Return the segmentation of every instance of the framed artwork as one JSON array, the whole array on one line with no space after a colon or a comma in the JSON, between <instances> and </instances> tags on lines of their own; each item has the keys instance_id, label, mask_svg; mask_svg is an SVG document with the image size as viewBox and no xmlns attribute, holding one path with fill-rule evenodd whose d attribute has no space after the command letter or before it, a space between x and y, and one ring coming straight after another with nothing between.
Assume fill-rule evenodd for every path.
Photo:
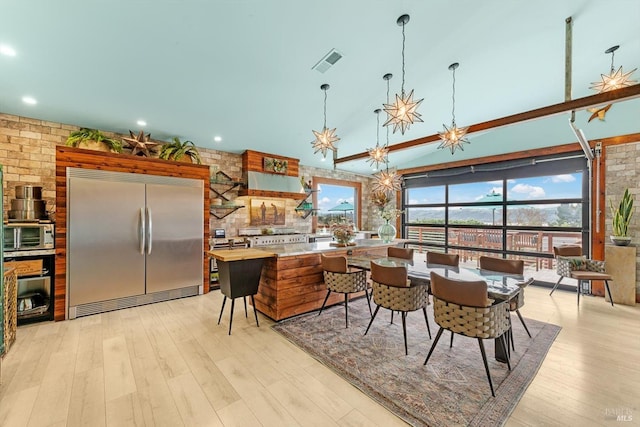
<instances>
[{"instance_id":1,"label":"framed artwork","mask_svg":"<svg viewBox=\"0 0 640 427\"><path fill-rule=\"evenodd\" d=\"M268 157L263 157L263 167L264 171L274 173L283 174L287 174L288 165L288 161L286 160L277 159Z\"/></svg>"},{"instance_id":2,"label":"framed artwork","mask_svg":"<svg viewBox=\"0 0 640 427\"><path fill-rule=\"evenodd\" d=\"M254 199L250 199L250 225L254 226L267 225L285 225L285 210L286 204L285 200L276 200Z\"/></svg>"}]
</instances>

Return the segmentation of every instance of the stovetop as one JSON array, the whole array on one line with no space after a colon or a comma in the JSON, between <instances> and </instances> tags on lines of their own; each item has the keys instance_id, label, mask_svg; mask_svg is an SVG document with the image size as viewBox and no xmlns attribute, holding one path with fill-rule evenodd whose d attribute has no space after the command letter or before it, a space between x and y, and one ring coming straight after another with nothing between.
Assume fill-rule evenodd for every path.
<instances>
[{"instance_id":1,"label":"stovetop","mask_svg":"<svg viewBox=\"0 0 640 427\"><path fill-rule=\"evenodd\" d=\"M245 236L249 237L262 236L271 236L275 235L279 236L286 235L296 235L303 234L292 228L282 228L266 227L261 228L242 228L238 229L238 236Z\"/></svg>"}]
</instances>

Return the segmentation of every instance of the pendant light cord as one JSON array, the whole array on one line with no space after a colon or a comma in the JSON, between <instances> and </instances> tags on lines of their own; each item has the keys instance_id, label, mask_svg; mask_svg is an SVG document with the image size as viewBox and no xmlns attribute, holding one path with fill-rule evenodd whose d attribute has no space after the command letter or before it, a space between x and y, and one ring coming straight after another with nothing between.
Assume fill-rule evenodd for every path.
<instances>
[{"instance_id":1,"label":"pendant light cord","mask_svg":"<svg viewBox=\"0 0 640 427\"><path fill-rule=\"evenodd\" d=\"M615 72L614 63L614 59L615 51L614 49L611 53L611 63L610 74L613 74Z\"/></svg>"},{"instance_id":2,"label":"pendant light cord","mask_svg":"<svg viewBox=\"0 0 640 427\"><path fill-rule=\"evenodd\" d=\"M452 127L456 128L455 119L455 81L456 83L455 76L455 67L453 70L453 77L452 82L453 80L452 87Z\"/></svg>"},{"instance_id":3,"label":"pendant light cord","mask_svg":"<svg viewBox=\"0 0 640 427\"><path fill-rule=\"evenodd\" d=\"M327 91L328 90L324 89L324 106L323 115L324 117L323 132L325 128L326 130L326 118L327 114L326 114L327 96Z\"/></svg>"},{"instance_id":4,"label":"pendant light cord","mask_svg":"<svg viewBox=\"0 0 640 427\"><path fill-rule=\"evenodd\" d=\"M402 28L402 72L401 93L404 98L405 91L404 93L405 73L405 24L403 21Z\"/></svg>"}]
</instances>

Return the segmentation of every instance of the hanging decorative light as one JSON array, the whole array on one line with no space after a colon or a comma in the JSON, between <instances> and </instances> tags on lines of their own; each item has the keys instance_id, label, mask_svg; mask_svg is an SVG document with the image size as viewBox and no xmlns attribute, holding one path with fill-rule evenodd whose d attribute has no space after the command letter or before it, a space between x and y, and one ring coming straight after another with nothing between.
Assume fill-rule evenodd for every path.
<instances>
[{"instance_id":1,"label":"hanging decorative light","mask_svg":"<svg viewBox=\"0 0 640 427\"><path fill-rule=\"evenodd\" d=\"M386 131L386 142L383 148L386 150L387 154L385 159L386 169L375 174L374 175L374 181L372 185L372 193L376 194L384 193L389 201L393 198L392 193L401 190L402 186L402 177L394 170L389 170L388 148L389 146L389 129L387 126ZM383 78L387 83L387 104L389 101L389 81L393 76L389 73L383 76Z\"/></svg>"},{"instance_id":2,"label":"hanging decorative light","mask_svg":"<svg viewBox=\"0 0 640 427\"><path fill-rule=\"evenodd\" d=\"M597 82L592 82L590 89L598 91L598 93L602 93L636 84L637 80L631 80L630 76L638 69L636 68L626 73L624 73L621 65L616 72L614 65L614 52L620 47L616 45L605 50L605 54L611 54L611 65L609 74L601 74L601 81Z\"/></svg>"},{"instance_id":3,"label":"hanging decorative light","mask_svg":"<svg viewBox=\"0 0 640 427\"><path fill-rule=\"evenodd\" d=\"M393 130L394 134L399 128L403 135L410 125L416 122L423 122L420 115L416 110L423 99L417 100L413 100L413 88L407 95L404 90L405 74L405 26L409 21L410 18L408 14L404 14L397 19L397 24L402 26L402 77L401 90L400 94L396 94L395 104L384 104L384 110L388 115L388 119L383 126L393 125Z\"/></svg>"},{"instance_id":4,"label":"hanging decorative light","mask_svg":"<svg viewBox=\"0 0 640 427\"><path fill-rule=\"evenodd\" d=\"M324 119L322 132L312 131L315 136L315 140L311 142L312 146L315 149L314 154L321 152L324 158L326 158L327 151L330 150L336 152L337 148L335 147L334 143L340 140L335 133L336 128L328 129L326 125L326 113L327 91L330 87L329 84L322 84L320 88L324 91L324 106L323 115Z\"/></svg>"},{"instance_id":5,"label":"hanging decorative light","mask_svg":"<svg viewBox=\"0 0 640 427\"><path fill-rule=\"evenodd\" d=\"M376 146L368 150L369 157L367 161L372 165L373 167L375 163L375 169L378 169L380 163L386 163L387 159L388 149L386 146L380 146L379 141L379 130L380 126L379 119L380 108L373 111L376 115Z\"/></svg>"},{"instance_id":6,"label":"hanging decorative light","mask_svg":"<svg viewBox=\"0 0 640 427\"><path fill-rule=\"evenodd\" d=\"M459 67L459 63L453 63L447 68L452 71L453 78L452 91L452 122L450 128L443 124L444 131L438 133L442 141L438 148L446 148L450 149L452 156L457 148L463 151L462 143L471 143L465 137L469 127L464 127L460 128L456 126L455 117L455 70Z\"/></svg>"}]
</instances>

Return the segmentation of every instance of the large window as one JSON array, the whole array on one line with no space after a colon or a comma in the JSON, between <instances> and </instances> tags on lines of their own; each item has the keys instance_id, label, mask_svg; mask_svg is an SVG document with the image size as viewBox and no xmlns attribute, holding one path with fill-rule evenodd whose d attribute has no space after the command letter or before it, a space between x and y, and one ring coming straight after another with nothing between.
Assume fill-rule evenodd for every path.
<instances>
[{"instance_id":1,"label":"large window","mask_svg":"<svg viewBox=\"0 0 640 427\"><path fill-rule=\"evenodd\" d=\"M552 282L556 280L552 247L564 244L580 244L588 254L588 175L584 156L573 155L560 158L549 157L484 165L468 168L451 169L427 175L406 177L406 188L403 194L404 223L403 234L418 251L431 250L461 254L461 263L476 267L478 256L482 254L525 260L526 267L535 271L537 280Z\"/></svg>"},{"instance_id":2,"label":"large window","mask_svg":"<svg viewBox=\"0 0 640 427\"><path fill-rule=\"evenodd\" d=\"M329 228L332 222L351 221L360 229L360 218L361 214L360 205L361 183L327 178L313 177L313 193L314 207L318 210L314 219L314 229L319 230L325 228Z\"/></svg>"}]
</instances>

